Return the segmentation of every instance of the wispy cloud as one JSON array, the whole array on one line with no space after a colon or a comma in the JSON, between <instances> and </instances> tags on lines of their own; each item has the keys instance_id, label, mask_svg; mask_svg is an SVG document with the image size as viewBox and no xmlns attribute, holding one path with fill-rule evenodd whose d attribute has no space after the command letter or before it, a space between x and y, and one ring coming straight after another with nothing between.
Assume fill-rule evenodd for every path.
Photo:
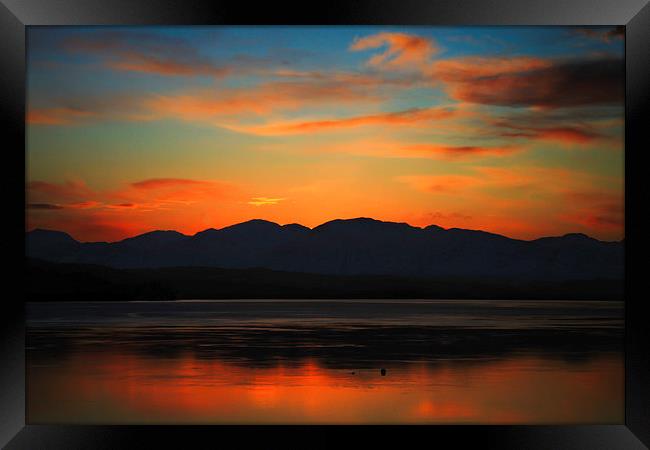
<instances>
[{"instance_id":1,"label":"wispy cloud","mask_svg":"<svg viewBox=\"0 0 650 450\"><path fill-rule=\"evenodd\" d=\"M384 48L383 52L373 55L367 62L368 66L389 69L406 69L417 68L427 63L432 56L439 52L439 48L433 40L412 34L384 32L355 39L351 45L349 50L356 51L363 51L371 49Z\"/></svg>"},{"instance_id":2,"label":"wispy cloud","mask_svg":"<svg viewBox=\"0 0 650 450\"><path fill-rule=\"evenodd\" d=\"M260 84L253 87L222 90L217 92L208 90L175 94L151 96L143 101L147 111L155 117L172 117L189 120L204 120L232 119L232 115L259 115L275 111L296 110L303 107L348 104L354 102L377 102L380 98L362 87L340 82L275 81Z\"/></svg>"},{"instance_id":3,"label":"wispy cloud","mask_svg":"<svg viewBox=\"0 0 650 450\"><path fill-rule=\"evenodd\" d=\"M434 107L432 108L414 108L402 111L356 116L336 119L304 121L278 122L254 126L228 126L234 130L254 134L271 136L278 135L287 135L326 132L368 126L410 126L458 117L460 113L453 107Z\"/></svg>"},{"instance_id":4,"label":"wispy cloud","mask_svg":"<svg viewBox=\"0 0 650 450\"><path fill-rule=\"evenodd\" d=\"M237 187L230 183L212 180L199 180L176 178L154 178L133 182L119 189L107 191L96 191L91 189L83 182L76 182L52 183L40 181L32 181L27 184L28 196L38 201L29 202L37 208L44 209L49 205L55 205L63 209L115 209L132 208L152 210L178 204L190 204L202 201L215 201L230 197L237 191Z\"/></svg>"},{"instance_id":5,"label":"wispy cloud","mask_svg":"<svg viewBox=\"0 0 650 450\"><path fill-rule=\"evenodd\" d=\"M375 139L353 140L342 144L329 143L310 146L310 152L327 153L339 153L381 158L428 159L432 159L452 162L504 157L526 150L523 145L453 145L430 142L422 142L416 143L388 138L379 138Z\"/></svg>"},{"instance_id":6,"label":"wispy cloud","mask_svg":"<svg viewBox=\"0 0 650 450\"><path fill-rule=\"evenodd\" d=\"M287 200L284 198L278 198L258 197L253 197L250 201L246 202L251 205L258 206L275 205L284 200Z\"/></svg>"},{"instance_id":7,"label":"wispy cloud","mask_svg":"<svg viewBox=\"0 0 650 450\"><path fill-rule=\"evenodd\" d=\"M414 157L435 157L447 159L464 159L477 157L494 156L505 156L523 150L523 147L514 145L490 146L455 146L435 144L414 144L404 146L400 151L410 153Z\"/></svg>"},{"instance_id":8,"label":"wispy cloud","mask_svg":"<svg viewBox=\"0 0 650 450\"><path fill-rule=\"evenodd\" d=\"M573 192L581 192L595 185L609 181L588 173L574 171L562 168L558 168L527 166L510 166L506 167L492 166L467 166L467 174L457 175L406 175L397 177L396 180L422 192L439 193L465 193L469 190L484 194L488 192L505 189L505 194L511 196L513 188L519 193L526 192L533 193L551 192L558 195L565 196Z\"/></svg>"},{"instance_id":9,"label":"wispy cloud","mask_svg":"<svg viewBox=\"0 0 650 450\"><path fill-rule=\"evenodd\" d=\"M572 126L539 128L520 126L510 124L508 126L511 130L502 132L500 136L509 137L519 137L537 140L557 142L563 144L589 144L603 137L600 133L586 129Z\"/></svg>"},{"instance_id":10,"label":"wispy cloud","mask_svg":"<svg viewBox=\"0 0 650 450\"><path fill-rule=\"evenodd\" d=\"M232 68L217 63L199 53L197 49L182 39L168 37L152 33L125 33L112 31L97 33L90 35L70 38L64 42L64 46L69 52L80 53L98 58L104 66L117 71L137 72L165 76L195 76L202 75L220 78L231 73Z\"/></svg>"},{"instance_id":11,"label":"wispy cloud","mask_svg":"<svg viewBox=\"0 0 650 450\"><path fill-rule=\"evenodd\" d=\"M66 107L55 107L53 108L30 108L27 113L26 122L33 125L67 125L82 122L96 116L96 112Z\"/></svg>"},{"instance_id":12,"label":"wispy cloud","mask_svg":"<svg viewBox=\"0 0 650 450\"><path fill-rule=\"evenodd\" d=\"M561 218L569 222L602 232L615 231L623 228L625 221L624 196L622 192L615 193L599 191L592 188L591 190L570 190L565 193L566 198L573 206L572 210L564 212Z\"/></svg>"},{"instance_id":13,"label":"wispy cloud","mask_svg":"<svg viewBox=\"0 0 650 450\"><path fill-rule=\"evenodd\" d=\"M118 239L159 228L171 228L195 233L206 215L206 210L217 209L225 204L238 204L250 194L242 193L238 185L220 180L198 180L182 178L151 178L122 184L112 189L94 190L81 181L57 183L34 181L27 184L29 202L26 207L32 212L28 215L28 223L42 227L65 230L84 240Z\"/></svg>"},{"instance_id":14,"label":"wispy cloud","mask_svg":"<svg viewBox=\"0 0 650 450\"><path fill-rule=\"evenodd\" d=\"M431 193L440 193L444 194L457 193L472 187L477 186L483 182L479 178L469 175L409 175L407 176L400 176L396 178L397 181L405 184L416 190Z\"/></svg>"},{"instance_id":15,"label":"wispy cloud","mask_svg":"<svg viewBox=\"0 0 650 450\"><path fill-rule=\"evenodd\" d=\"M119 96L99 100L87 98L61 100L67 103L74 102L84 106L77 108L61 108L31 109L27 119L29 123L35 125L55 124L60 125L72 125L104 120L119 121L148 121L166 119L200 122L221 126L234 128L244 119L277 112L290 111L325 106L376 104L381 100L375 86L362 84L356 85L340 81L311 81L296 80L292 81L271 81L244 88L202 89L189 89L161 94L144 94L134 97Z\"/></svg>"},{"instance_id":16,"label":"wispy cloud","mask_svg":"<svg viewBox=\"0 0 650 450\"><path fill-rule=\"evenodd\" d=\"M92 200L88 200L86 201L66 204L66 208L77 209L91 209L103 207L104 205L100 202Z\"/></svg>"},{"instance_id":17,"label":"wispy cloud","mask_svg":"<svg viewBox=\"0 0 650 450\"><path fill-rule=\"evenodd\" d=\"M139 189L155 189L172 187L185 186L190 186L205 185L209 182L189 179L173 178L154 178L131 183L131 187L132 186Z\"/></svg>"}]
</instances>

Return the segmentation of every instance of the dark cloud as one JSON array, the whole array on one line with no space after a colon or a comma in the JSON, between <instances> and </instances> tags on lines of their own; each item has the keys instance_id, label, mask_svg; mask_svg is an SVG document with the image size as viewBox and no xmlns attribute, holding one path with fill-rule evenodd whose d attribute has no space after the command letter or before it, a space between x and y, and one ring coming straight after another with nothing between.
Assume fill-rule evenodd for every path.
<instances>
[{"instance_id":1,"label":"dark cloud","mask_svg":"<svg viewBox=\"0 0 650 450\"><path fill-rule=\"evenodd\" d=\"M622 129L624 122L624 112L622 103L616 106L590 106L566 108L542 109L513 109L497 118L485 117L486 135L529 139L535 141L550 141L561 144L574 145L606 144L611 148L619 148L622 143Z\"/></svg>"},{"instance_id":2,"label":"dark cloud","mask_svg":"<svg viewBox=\"0 0 650 450\"><path fill-rule=\"evenodd\" d=\"M169 178L157 178L155 179L149 179L131 183L131 187L132 186L139 189L154 189L170 187L204 185L208 182L189 179Z\"/></svg>"},{"instance_id":3,"label":"dark cloud","mask_svg":"<svg viewBox=\"0 0 650 450\"><path fill-rule=\"evenodd\" d=\"M609 37L614 38L619 38L623 39L625 36L625 27L623 26L618 26L604 34Z\"/></svg>"},{"instance_id":4,"label":"dark cloud","mask_svg":"<svg viewBox=\"0 0 650 450\"><path fill-rule=\"evenodd\" d=\"M54 204L44 203L31 203L27 204L27 209L48 210L59 210L63 209L63 206L58 205Z\"/></svg>"},{"instance_id":5,"label":"dark cloud","mask_svg":"<svg viewBox=\"0 0 650 450\"><path fill-rule=\"evenodd\" d=\"M479 104L503 106L557 108L591 105L624 104L624 66L622 58L608 58L578 60L554 63L544 67L516 72L510 71L500 74L485 76L478 71L476 77L466 72L459 75L457 81L447 73L447 81L450 86L450 95L459 100Z\"/></svg>"},{"instance_id":6,"label":"dark cloud","mask_svg":"<svg viewBox=\"0 0 650 450\"><path fill-rule=\"evenodd\" d=\"M432 156L437 155L446 158L457 159L467 158L489 156L504 156L521 151L523 147L514 145L492 146L451 146L435 144L413 144L404 146L402 152L398 152L399 155L406 154L412 156Z\"/></svg>"},{"instance_id":7,"label":"dark cloud","mask_svg":"<svg viewBox=\"0 0 650 450\"><path fill-rule=\"evenodd\" d=\"M501 136L508 137L519 137L537 140L544 140L570 144L588 144L602 137L602 135L583 126L565 126L545 127L525 126L517 125L512 123L502 122L501 125L508 129L500 134Z\"/></svg>"},{"instance_id":8,"label":"dark cloud","mask_svg":"<svg viewBox=\"0 0 650 450\"><path fill-rule=\"evenodd\" d=\"M27 190L33 195L44 196L48 199L55 199L66 202L73 201L81 201L93 196L94 194L83 182L77 181L67 181L63 183L53 183L37 180L27 182L26 186Z\"/></svg>"},{"instance_id":9,"label":"dark cloud","mask_svg":"<svg viewBox=\"0 0 650 450\"><path fill-rule=\"evenodd\" d=\"M625 26L617 26L612 28L607 27L607 28L600 27L592 28L577 28L573 30L573 33L579 35L589 38L599 40L603 42L609 43L617 39L624 39L625 33Z\"/></svg>"}]
</instances>

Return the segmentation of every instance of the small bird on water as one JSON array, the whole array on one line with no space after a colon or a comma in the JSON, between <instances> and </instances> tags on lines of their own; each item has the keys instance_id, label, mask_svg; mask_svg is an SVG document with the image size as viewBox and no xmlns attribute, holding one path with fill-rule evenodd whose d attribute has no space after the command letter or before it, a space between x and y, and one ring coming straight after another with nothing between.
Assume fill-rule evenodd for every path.
<instances>
[{"instance_id":1,"label":"small bird on water","mask_svg":"<svg viewBox=\"0 0 650 450\"><path fill-rule=\"evenodd\" d=\"M386 370L385 368L381 368L380 372L381 374L381 376L385 376L386 374Z\"/></svg>"}]
</instances>

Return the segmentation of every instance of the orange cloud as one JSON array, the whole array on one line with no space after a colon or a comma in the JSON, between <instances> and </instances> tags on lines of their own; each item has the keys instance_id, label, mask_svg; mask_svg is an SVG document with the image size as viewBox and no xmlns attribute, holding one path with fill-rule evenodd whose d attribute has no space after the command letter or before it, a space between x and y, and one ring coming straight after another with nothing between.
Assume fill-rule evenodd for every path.
<instances>
[{"instance_id":1,"label":"orange cloud","mask_svg":"<svg viewBox=\"0 0 650 450\"><path fill-rule=\"evenodd\" d=\"M103 210L130 209L148 210L152 211L164 209L176 204L190 204L205 201L219 200L230 197L237 189L234 185L220 181L207 181L187 179L167 178L158 178L139 181L130 184L126 187L113 191L95 191L89 188L82 182L69 181L62 183L52 183L40 181L32 181L27 184L28 195L31 203L57 205L57 208L39 208L54 210L59 209L74 210L99 209Z\"/></svg>"},{"instance_id":2,"label":"orange cloud","mask_svg":"<svg viewBox=\"0 0 650 450\"><path fill-rule=\"evenodd\" d=\"M145 204L150 207L157 203L166 202L190 202L200 199L213 199L224 198L237 190L236 186L230 183L219 181L210 181L176 178L153 178L130 183L127 187L114 191L94 191L87 187L85 183L69 181L59 184L40 181L34 181L27 183L28 197L37 197L46 201L57 200L66 207L81 209L113 206L117 207L130 208Z\"/></svg>"},{"instance_id":3,"label":"orange cloud","mask_svg":"<svg viewBox=\"0 0 650 450\"><path fill-rule=\"evenodd\" d=\"M154 56L134 53L129 52L124 54L122 59L114 61L108 61L105 65L110 68L115 70L137 72L160 75L171 76L192 76L203 75L217 77L223 77L231 73L232 69L225 67L219 67L209 63L201 62L188 63L165 59L158 58Z\"/></svg>"},{"instance_id":4,"label":"orange cloud","mask_svg":"<svg viewBox=\"0 0 650 450\"><path fill-rule=\"evenodd\" d=\"M569 190L565 194L567 201L574 207L560 217L564 220L582 226L587 230L596 230L599 232L618 232L624 228L625 219L624 196L622 192L614 193L594 190L582 191Z\"/></svg>"},{"instance_id":5,"label":"orange cloud","mask_svg":"<svg viewBox=\"0 0 650 450\"><path fill-rule=\"evenodd\" d=\"M278 81L265 83L253 87L225 90L220 92L208 91L198 91L190 93L163 95L154 95L143 99L144 110L150 119L169 117L190 120L212 121L218 125L229 125L218 120L232 121L232 116L240 114L264 114L278 110L290 110L314 105L350 103L364 101L376 102L379 98L361 87L339 82Z\"/></svg>"},{"instance_id":6,"label":"orange cloud","mask_svg":"<svg viewBox=\"0 0 650 450\"><path fill-rule=\"evenodd\" d=\"M613 206L594 209L585 213L579 214L575 213L573 214L565 215L564 218L573 222L584 225L591 229L604 230L620 230L624 225L624 212L620 205L611 205Z\"/></svg>"},{"instance_id":7,"label":"orange cloud","mask_svg":"<svg viewBox=\"0 0 650 450\"><path fill-rule=\"evenodd\" d=\"M353 51L360 51L385 47L384 51L371 57L367 63L371 66L392 69L404 69L421 67L422 65L427 63L432 56L439 52L439 49L433 40L414 35L403 33L394 33L384 32L373 35L355 39L349 49Z\"/></svg>"},{"instance_id":8,"label":"orange cloud","mask_svg":"<svg viewBox=\"0 0 650 450\"><path fill-rule=\"evenodd\" d=\"M558 168L534 167L529 166L525 167L488 167L475 167L473 170L483 181L487 185L491 187L524 190L524 189L541 191L552 190L559 190L566 186L575 186L585 182L589 183L593 181L588 175L566 169ZM584 178L588 178L587 182Z\"/></svg>"},{"instance_id":9,"label":"orange cloud","mask_svg":"<svg viewBox=\"0 0 650 450\"><path fill-rule=\"evenodd\" d=\"M437 61L433 63L430 70L432 75L443 81L453 83L473 82L483 78L488 78L508 74L524 72L550 67L553 62L541 58L529 57L516 57L512 58L498 57L462 57L458 58Z\"/></svg>"},{"instance_id":10,"label":"orange cloud","mask_svg":"<svg viewBox=\"0 0 650 450\"><path fill-rule=\"evenodd\" d=\"M536 130L537 137L542 140L548 140L569 143L575 143L582 144L589 143L600 137L598 134L570 127L558 127L556 128L551 128Z\"/></svg>"},{"instance_id":11,"label":"orange cloud","mask_svg":"<svg viewBox=\"0 0 650 450\"><path fill-rule=\"evenodd\" d=\"M613 180L592 174L565 169L526 166L522 167L473 167L469 173L458 175L408 175L397 177L396 181L422 193L431 195L431 200L439 209L471 212L472 228L495 232L518 238L531 239L546 235L556 235L571 232L582 232L599 238L612 240L621 239L624 232L624 199L621 181L618 187ZM420 216L412 214L409 222L423 226L432 223L445 226L466 226L466 219L461 216L451 217L443 215L432 217L425 216L425 210L420 209ZM602 189L594 188L602 185Z\"/></svg>"},{"instance_id":12,"label":"orange cloud","mask_svg":"<svg viewBox=\"0 0 650 450\"><path fill-rule=\"evenodd\" d=\"M400 112L322 121L287 123L257 127L246 126L242 122L243 116L266 115L273 112L327 105L338 106L344 103L356 105L361 102L376 104L386 97L385 87L401 88L412 88L418 80L406 75L394 76L378 73L332 72L304 72L292 70L273 70L270 75L282 78L243 88L227 88L184 90L163 94L146 94L136 98L124 95L107 98L97 98L65 99L83 106L75 108L64 107L32 110L28 115L28 122L34 124L66 125L84 122L88 120L147 121L168 118L191 121L202 121L234 130L264 134L289 134L328 129L361 126L367 124L400 124L412 123L420 120L439 119L452 114L451 110L443 108L423 108ZM73 48L89 52L96 51L120 56L104 62L110 67L141 72L180 75L228 71L228 69L216 68L205 62L195 61L189 64L158 55L158 50L147 53L140 53L130 48L126 49L119 39L113 44L110 39L106 42L77 42ZM396 42L401 42L407 53L417 52L421 45L409 41L417 38L388 34Z\"/></svg>"},{"instance_id":13,"label":"orange cloud","mask_svg":"<svg viewBox=\"0 0 650 450\"><path fill-rule=\"evenodd\" d=\"M321 82L325 81L357 86L362 87L372 87L372 88L389 86L394 87L411 88L422 79L417 75L400 73L396 74L384 73L376 71L368 72L325 71L306 71L283 69L270 71L269 75L286 79L298 79L306 81Z\"/></svg>"},{"instance_id":14,"label":"orange cloud","mask_svg":"<svg viewBox=\"0 0 650 450\"><path fill-rule=\"evenodd\" d=\"M397 181L405 183L417 190L428 192L454 192L476 188L480 188L483 193L488 189L515 189L519 191L528 190L553 192L564 196L568 192L572 192L582 186L590 186L594 184L594 179L591 175L560 168L530 167L501 167L477 166L470 168L471 172L466 175L418 175L397 177ZM552 184L549 180L553 180Z\"/></svg>"},{"instance_id":15,"label":"orange cloud","mask_svg":"<svg viewBox=\"0 0 650 450\"><path fill-rule=\"evenodd\" d=\"M28 183L29 204L37 205L28 209L28 223L32 226L44 227L69 231L77 238L88 240L123 238L154 229L167 228L190 232L195 232L212 226L210 211L222 205L236 206L245 196L236 185L227 182L214 180L197 180L177 178L153 178L129 183L115 190L93 191L81 182L51 183L36 181Z\"/></svg>"},{"instance_id":16,"label":"orange cloud","mask_svg":"<svg viewBox=\"0 0 650 450\"><path fill-rule=\"evenodd\" d=\"M233 184L221 181L209 180L211 181L173 178L156 178L135 182L130 184L131 189L124 189L111 194L111 198L126 203L135 203L137 208L156 209L163 209L172 207L177 204L185 205L222 200L232 197L236 192L238 188Z\"/></svg>"},{"instance_id":17,"label":"orange cloud","mask_svg":"<svg viewBox=\"0 0 650 450\"><path fill-rule=\"evenodd\" d=\"M233 130L260 135L286 135L321 132L366 126L412 126L424 122L428 122L436 120L444 120L460 115L455 109L447 107L435 107L433 108L415 108L403 111L351 117L338 119L276 123L257 126L229 126Z\"/></svg>"},{"instance_id":18,"label":"orange cloud","mask_svg":"<svg viewBox=\"0 0 650 450\"><path fill-rule=\"evenodd\" d=\"M34 125L65 125L74 123L95 116L94 112L65 107L57 107L53 108L36 108L27 110L26 123Z\"/></svg>"},{"instance_id":19,"label":"orange cloud","mask_svg":"<svg viewBox=\"0 0 650 450\"><path fill-rule=\"evenodd\" d=\"M206 122L219 126L235 128L245 119L278 111L287 111L326 105L338 106L342 104L355 105L362 103L375 104L381 101L385 95L381 93L382 80L371 76L334 74L332 78L322 77L269 81L243 88L188 89L162 94L143 94L139 96L116 95L109 98L94 98L88 97L64 100L82 106L75 108L66 107L31 109L27 117L28 122L35 125L70 125L102 120L127 121L147 121L171 118L181 120Z\"/></svg>"},{"instance_id":20,"label":"orange cloud","mask_svg":"<svg viewBox=\"0 0 650 450\"><path fill-rule=\"evenodd\" d=\"M457 175L413 175L411 176L400 176L395 179L402 183L404 183L417 190L432 193L455 193L479 185L483 182L478 178L473 176Z\"/></svg>"}]
</instances>

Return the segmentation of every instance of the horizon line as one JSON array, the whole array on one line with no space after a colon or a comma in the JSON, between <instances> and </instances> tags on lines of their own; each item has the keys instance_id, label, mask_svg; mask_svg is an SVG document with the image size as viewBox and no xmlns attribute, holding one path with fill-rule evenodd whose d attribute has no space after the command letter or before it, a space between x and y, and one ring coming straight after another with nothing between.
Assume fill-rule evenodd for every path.
<instances>
[{"instance_id":1,"label":"horizon line","mask_svg":"<svg viewBox=\"0 0 650 450\"><path fill-rule=\"evenodd\" d=\"M548 236L542 236L532 239L523 239L515 238L502 234L480 229L476 229L453 227L445 228L436 224L431 224L422 227L403 222L388 221L361 216L347 219L341 219L341 218L329 220L313 227L309 227L296 222L282 224L264 219L255 218L236 223L219 228L209 227L192 234L186 234L176 230L170 229L154 229L140 233L135 235L112 241L105 240L101 241L83 241L79 240L66 231L39 227L35 227L26 230L26 234L39 230L57 232L66 234L79 243L116 243L148 234L156 232L172 232L180 234L186 237L193 237L201 233L211 230L219 231L247 223L254 222L264 222L282 227L297 225L312 231L328 223L340 221L346 222L364 220L391 224L406 225L411 228L423 230L431 227L435 227L445 231L454 230L458 230L479 232L503 237L508 239L527 242L532 242L540 239L565 237L572 235L581 235L600 242L610 242L619 243L624 242L625 236L618 240L602 240L581 232L570 232L560 235Z\"/></svg>"}]
</instances>

